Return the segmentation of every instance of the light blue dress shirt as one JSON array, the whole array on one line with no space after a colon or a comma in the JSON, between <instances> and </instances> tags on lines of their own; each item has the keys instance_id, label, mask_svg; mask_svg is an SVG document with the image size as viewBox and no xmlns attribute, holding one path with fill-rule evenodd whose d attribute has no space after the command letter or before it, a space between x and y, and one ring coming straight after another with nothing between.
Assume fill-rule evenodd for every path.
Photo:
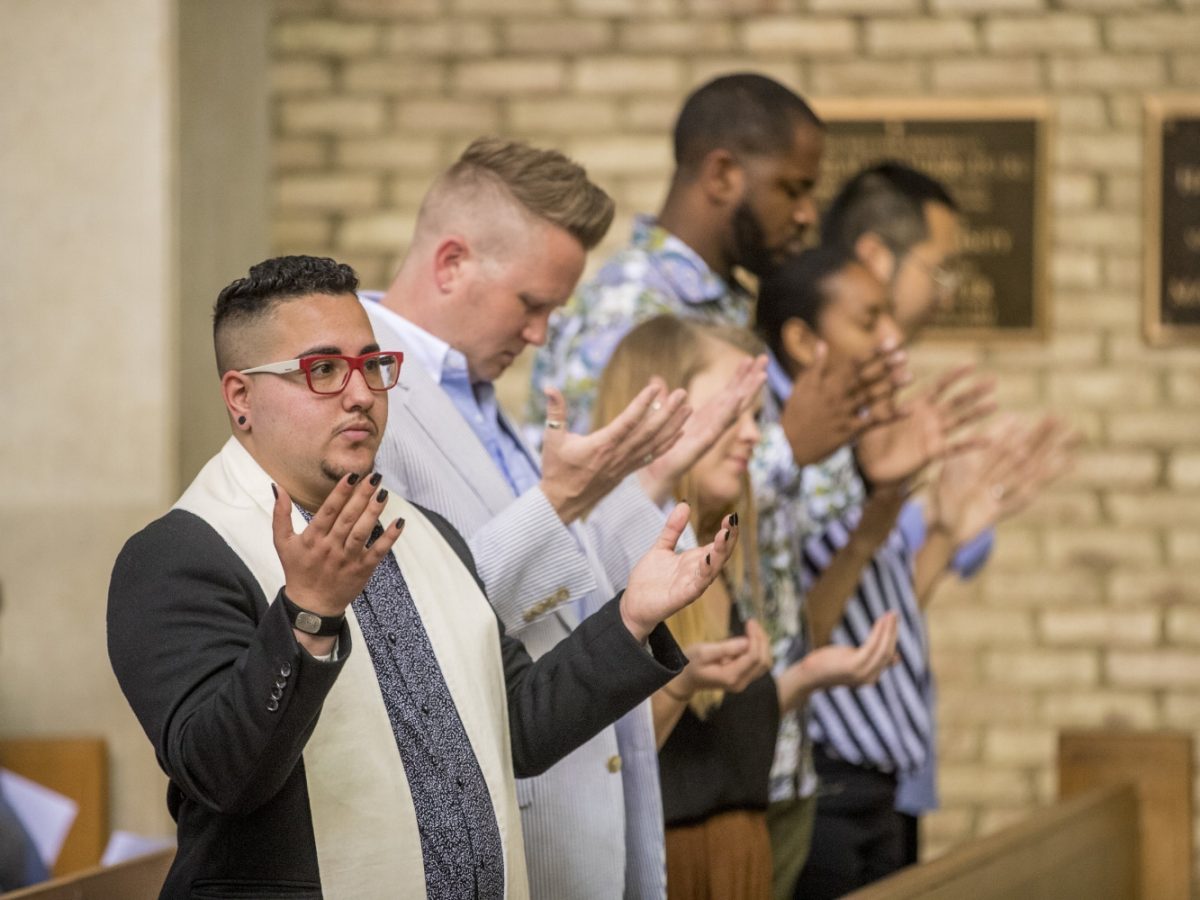
<instances>
[{"instance_id":1,"label":"light blue dress shirt","mask_svg":"<svg viewBox=\"0 0 1200 900\"><path fill-rule=\"evenodd\" d=\"M936 754L936 688L932 670L926 692L926 700L932 725L929 748L923 765L918 770L898 778L896 808L899 812L918 817L939 807L936 778L937 761ZM957 549L948 568L964 580L974 577L985 564L991 553L994 542L994 530L989 528ZM914 553L925 543L926 533L923 507L916 501L905 504L899 516L898 526Z\"/></svg>"},{"instance_id":2,"label":"light blue dress shirt","mask_svg":"<svg viewBox=\"0 0 1200 900\"><path fill-rule=\"evenodd\" d=\"M445 342L380 304L379 311L404 341L404 352L411 355L439 384L477 436L512 489L515 498L541 482L538 464L510 431L501 415L493 383L485 381L471 382L466 356ZM382 299L383 293L361 291L358 296L378 303Z\"/></svg>"}]
</instances>

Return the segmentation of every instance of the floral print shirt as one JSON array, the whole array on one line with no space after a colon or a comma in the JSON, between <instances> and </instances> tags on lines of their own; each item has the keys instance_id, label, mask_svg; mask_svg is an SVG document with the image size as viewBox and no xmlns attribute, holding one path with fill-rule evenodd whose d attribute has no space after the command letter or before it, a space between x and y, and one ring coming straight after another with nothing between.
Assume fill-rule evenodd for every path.
<instances>
[{"instance_id":1,"label":"floral print shirt","mask_svg":"<svg viewBox=\"0 0 1200 900\"><path fill-rule=\"evenodd\" d=\"M592 279L580 286L571 299L552 316L545 345L537 353L533 365L528 421L540 429L545 416L544 386L559 387L567 401L570 428L580 432L589 432L592 406L598 379L617 344L636 324L665 312L688 318L747 326L750 322L753 299L741 286L727 284L687 245L657 224L651 216L639 216L635 223L631 244L608 260Z\"/></svg>"}]
</instances>

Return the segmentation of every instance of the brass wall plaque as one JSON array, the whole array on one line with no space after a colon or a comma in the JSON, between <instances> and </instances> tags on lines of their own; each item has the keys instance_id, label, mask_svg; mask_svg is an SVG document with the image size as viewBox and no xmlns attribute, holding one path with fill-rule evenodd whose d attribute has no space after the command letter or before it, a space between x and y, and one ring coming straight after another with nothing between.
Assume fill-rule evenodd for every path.
<instances>
[{"instance_id":1,"label":"brass wall plaque","mask_svg":"<svg viewBox=\"0 0 1200 900\"><path fill-rule=\"evenodd\" d=\"M815 106L829 126L818 199L824 206L847 179L863 168L886 158L902 161L929 174L947 185L964 215L963 281L953 307L937 314L928 336L983 339L1044 337L1047 286L1044 260L1049 239L1046 214L1049 106L1042 100L946 101L941 100L830 100Z\"/></svg>"},{"instance_id":2,"label":"brass wall plaque","mask_svg":"<svg viewBox=\"0 0 1200 900\"><path fill-rule=\"evenodd\" d=\"M1200 96L1147 98L1145 104L1145 282L1143 321L1148 342L1162 344L1200 341Z\"/></svg>"}]
</instances>

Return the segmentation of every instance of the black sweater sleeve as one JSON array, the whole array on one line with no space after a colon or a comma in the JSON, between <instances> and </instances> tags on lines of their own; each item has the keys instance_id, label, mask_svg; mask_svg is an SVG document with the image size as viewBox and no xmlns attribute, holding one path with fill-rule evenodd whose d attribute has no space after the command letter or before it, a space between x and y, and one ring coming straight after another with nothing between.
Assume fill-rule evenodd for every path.
<instances>
[{"instance_id":1,"label":"black sweater sleeve","mask_svg":"<svg viewBox=\"0 0 1200 900\"><path fill-rule=\"evenodd\" d=\"M269 604L247 566L206 522L189 512L174 510L130 539L117 559L110 583L107 632L110 660L121 687L155 749L160 764L179 791L216 813L243 814L254 810L274 797L294 770L315 725L324 700L351 651L349 627L342 626L336 662L318 662L298 644L281 603Z\"/></svg>"}]
</instances>

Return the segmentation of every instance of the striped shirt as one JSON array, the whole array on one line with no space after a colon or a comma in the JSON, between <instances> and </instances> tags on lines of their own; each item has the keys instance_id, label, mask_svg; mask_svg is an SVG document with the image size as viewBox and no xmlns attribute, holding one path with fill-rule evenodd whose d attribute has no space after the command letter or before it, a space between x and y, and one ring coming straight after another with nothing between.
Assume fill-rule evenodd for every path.
<instances>
[{"instance_id":1,"label":"striped shirt","mask_svg":"<svg viewBox=\"0 0 1200 900\"><path fill-rule=\"evenodd\" d=\"M923 765L932 728L929 709L924 698L929 686L928 643L923 613L917 599L913 582L912 553L901 530L895 527L862 572L859 583L830 639L837 645L858 646L865 642L874 623L890 610L898 616L897 663L885 670L876 684L853 688L842 686L815 693L811 700L810 737L845 761L887 772L908 773ZM811 586L847 542L862 513L859 507L826 522L822 530L805 542L801 563L805 579ZM854 465L849 453L843 454L847 465Z\"/></svg>"},{"instance_id":2,"label":"striped shirt","mask_svg":"<svg viewBox=\"0 0 1200 900\"><path fill-rule=\"evenodd\" d=\"M465 355L443 340L409 321L381 303L383 292L359 291L359 300L375 302L375 313L386 320L403 341L403 349L413 363L419 364L435 380L476 435L516 497L538 485L541 477L539 465L510 428L506 419L501 415L494 385L489 381L472 381Z\"/></svg>"}]
</instances>

